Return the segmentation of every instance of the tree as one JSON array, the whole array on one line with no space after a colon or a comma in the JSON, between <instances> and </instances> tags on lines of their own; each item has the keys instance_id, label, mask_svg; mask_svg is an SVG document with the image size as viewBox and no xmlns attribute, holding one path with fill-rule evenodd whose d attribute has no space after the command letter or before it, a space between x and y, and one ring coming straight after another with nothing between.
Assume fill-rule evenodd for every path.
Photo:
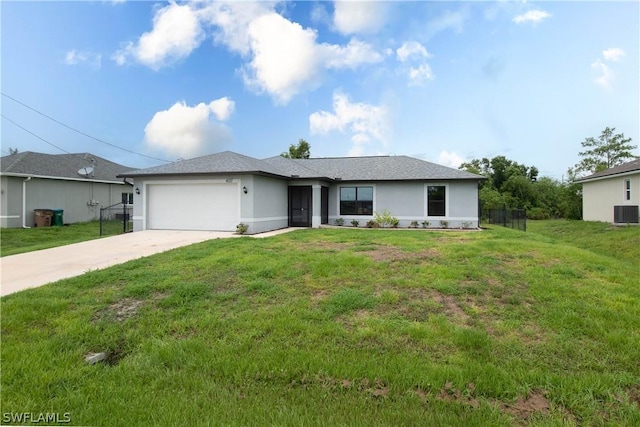
<instances>
[{"instance_id":1,"label":"tree","mask_svg":"<svg viewBox=\"0 0 640 427\"><path fill-rule=\"evenodd\" d=\"M297 145L291 144L288 152L281 153L282 157L293 159L308 159L310 156L310 144L306 141L304 139L300 139Z\"/></svg>"},{"instance_id":2,"label":"tree","mask_svg":"<svg viewBox=\"0 0 640 427\"><path fill-rule=\"evenodd\" d=\"M18 154L19 151L18 148L14 148L10 147L7 149L9 150L9 154L11 155Z\"/></svg>"},{"instance_id":3,"label":"tree","mask_svg":"<svg viewBox=\"0 0 640 427\"><path fill-rule=\"evenodd\" d=\"M626 160L631 160L638 157L632 154L632 150L638 147L631 144L631 138L625 138L624 133L615 134L615 128L606 127L597 139L592 137L586 138L581 144L586 150L578 153L583 158L579 163L575 165L573 171L577 174L584 172L592 174L625 163Z\"/></svg>"}]
</instances>

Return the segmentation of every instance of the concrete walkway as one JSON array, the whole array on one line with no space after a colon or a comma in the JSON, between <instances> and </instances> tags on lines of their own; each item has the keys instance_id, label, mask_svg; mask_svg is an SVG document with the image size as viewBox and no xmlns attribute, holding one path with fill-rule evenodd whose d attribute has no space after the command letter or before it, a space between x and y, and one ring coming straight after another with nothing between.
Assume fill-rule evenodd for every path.
<instances>
[{"instance_id":1,"label":"concrete walkway","mask_svg":"<svg viewBox=\"0 0 640 427\"><path fill-rule=\"evenodd\" d=\"M214 239L223 238L242 237L232 232L147 230L73 244L0 258L0 295L4 296L22 290L37 287L66 278L78 276L90 270L102 269L131 260L151 255L172 249ZM294 227L250 236L257 238L267 237L292 231Z\"/></svg>"}]
</instances>

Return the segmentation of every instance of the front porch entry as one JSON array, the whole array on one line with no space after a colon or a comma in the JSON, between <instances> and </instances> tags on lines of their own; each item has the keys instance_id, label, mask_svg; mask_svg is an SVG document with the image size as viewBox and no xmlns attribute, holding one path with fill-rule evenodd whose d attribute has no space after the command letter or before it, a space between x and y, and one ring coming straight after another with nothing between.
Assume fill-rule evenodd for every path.
<instances>
[{"instance_id":1,"label":"front porch entry","mask_svg":"<svg viewBox=\"0 0 640 427\"><path fill-rule=\"evenodd\" d=\"M316 185L310 186L288 186L288 225L291 227L317 227L321 224L328 224L328 198L329 191L328 187Z\"/></svg>"}]
</instances>

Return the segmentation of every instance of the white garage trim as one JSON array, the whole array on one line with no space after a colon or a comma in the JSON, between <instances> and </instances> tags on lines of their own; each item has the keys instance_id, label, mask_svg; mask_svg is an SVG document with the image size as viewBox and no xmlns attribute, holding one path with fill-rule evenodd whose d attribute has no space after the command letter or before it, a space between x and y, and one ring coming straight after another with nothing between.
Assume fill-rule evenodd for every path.
<instances>
[{"instance_id":1,"label":"white garage trim","mask_svg":"<svg viewBox=\"0 0 640 427\"><path fill-rule=\"evenodd\" d=\"M152 181L144 182L143 205L143 229L209 230L224 231L235 231L236 225L240 222L241 204L241 188L239 180L230 180L219 179L215 180Z\"/></svg>"}]
</instances>

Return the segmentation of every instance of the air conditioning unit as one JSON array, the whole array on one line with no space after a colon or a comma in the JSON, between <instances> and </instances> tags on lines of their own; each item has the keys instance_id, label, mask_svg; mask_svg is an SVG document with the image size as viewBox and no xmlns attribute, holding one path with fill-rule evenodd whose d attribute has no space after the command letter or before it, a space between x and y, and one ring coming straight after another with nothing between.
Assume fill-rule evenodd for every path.
<instances>
[{"instance_id":1,"label":"air conditioning unit","mask_svg":"<svg viewBox=\"0 0 640 427\"><path fill-rule=\"evenodd\" d=\"M627 205L625 206L614 206L614 223L639 223L639 206Z\"/></svg>"}]
</instances>

